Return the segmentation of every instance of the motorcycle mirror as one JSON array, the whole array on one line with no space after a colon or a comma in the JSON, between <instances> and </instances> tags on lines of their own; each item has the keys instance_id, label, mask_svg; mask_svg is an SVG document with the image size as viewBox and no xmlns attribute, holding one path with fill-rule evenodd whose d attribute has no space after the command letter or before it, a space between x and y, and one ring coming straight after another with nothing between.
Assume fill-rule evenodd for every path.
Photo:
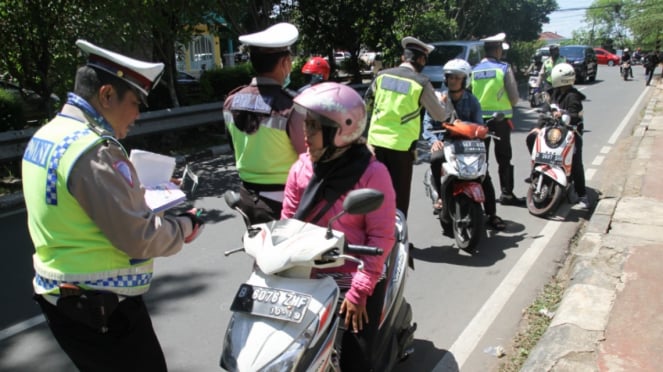
<instances>
[{"instance_id":1,"label":"motorcycle mirror","mask_svg":"<svg viewBox=\"0 0 663 372\"><path fill-rule=\"evenodd\" d=\"M236 210L242 217L248 229L251 225L251 222L248 217L241 208L239 208L240 199L240 195L236 192L231 190L229 190L224 193L224 199L227 205L232 209Z\"/></svg>"},{"instance_id":2,"label":"motorcycle mirror","mask_svg":"<svg viewBox=\"0 0 663 372\"><path fill-rule=\"evenodd\" d=\"M365 214L373 211L377 209L382 205L384 198L384 194L377 190L365 188L351 191L347 196L343 204L343 208L346 213L355 215L358 214Z\"/></svg>"},{"instance_id":3,"label":"motorcycle mirror","mask_svg":"<svg viewBox=\"0 0 663 372\"><path fill-rule=\"evenodd\" d=\"M504 113L498 112L500 113L495 113L493 114L493 118L498 122L502 121L504 118Z\"/></svg>"},{"instance_id":4,"label":"motorcycle mirror","mask_svg":"<svg viewBox=\"0 0 663 372\"><path fill-rule=\"evenodd\" d=\"M571 121L571 117L567 114L563 114L562 117L562 121L565 125L569 125Z\"/></svg>"},{"instance_id":5,"label":"motorcycle mirror","mask_svg":"<svg viewBox=\"0 0 663 372\"><path fill-rule=\"evenodd\" d=\"M239 203L240 201L240 197L238 193L234 191L230 190L229 190L224 193L224 199L226 203L231 209L235 209Z\"/></svg>"}]
</instances>

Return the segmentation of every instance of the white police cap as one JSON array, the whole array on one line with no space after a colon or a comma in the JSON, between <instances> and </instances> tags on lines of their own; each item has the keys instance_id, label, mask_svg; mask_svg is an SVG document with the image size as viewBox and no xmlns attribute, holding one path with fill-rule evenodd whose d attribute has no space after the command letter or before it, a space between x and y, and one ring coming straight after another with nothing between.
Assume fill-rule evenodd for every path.
<instances>
[{"instance_id":1,"label":"white police cap","mask_svg":"<svg viewBox=\"0 0 663 372\"><path fill-rule=\"evenodd\" d=\"M283 22L274 25L262 31L250 34L240 36L239 39L240 42L251 47L251 51L261 53L274 53L284 51L288 51L290 46L296 42L299 34L297 28L292 24Z\"/></svg>"},{"instance_id":2,"label":"white police cap","mask_svg":"<svg viewBox=\"0 0 663 372\"><path fill-rule=\"evenodd\" d=\"M401 44L404 49L409 49L418 51L427 55L436 48L435 46L428 44L424 43L416 38L409 36L402 38Z\"/></svg>"},{"instance_id":3,"label":"white police cap","mask_svg":"<svg viewBox=\"0 0 663 372\"><path fill-rule=\"evenodd\" d=\"M480 40L485 42L486 43L501 43L503 51L504 50L508 50L509 48L509 44L504 42L506 37L506 33L502 32L495 35L480 39Z\"/></svg>"},{"instance_id":4,"label":"white police cap","mask_svg":"<svg viewBox=\"0 0 663 372\"><path fill-rule=\"evenodd\" d=\"M88 58L87 65L105 71L122 79L135 88L141 93L141 98L146 104L146 97L152 88L157 84L163 73L164 67L164 63L156 63L140 61L99 47L85 40L78 39L75 44L83 51L88 54Z\"/></svg>"}]
</instances>

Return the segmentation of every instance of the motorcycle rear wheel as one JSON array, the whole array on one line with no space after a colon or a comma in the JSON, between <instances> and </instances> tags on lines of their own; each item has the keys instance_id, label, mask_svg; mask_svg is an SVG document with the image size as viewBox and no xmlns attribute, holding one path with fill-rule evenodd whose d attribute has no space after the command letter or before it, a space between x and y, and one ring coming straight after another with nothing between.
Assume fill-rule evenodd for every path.
<instances>
[{"instance_id":1,"label":"motorcycle rear wheel","mask_svg":"<svg viewBox=\"0 0 663 372\"><path fill-rule=\"evenodd\" d=\"M471 254L475 253L479 241L484 232L484 222L483 211L481 205L473 201L466 194L462 194L455 197L452 225L454 236L457 246L464 251Z\"/></svg>"},{"instance_id":2,"label":"motorcycle rear wheel","mask_svg":"<svg viewBox=\"0 0 663 372\"><path fill-rule=\"evenodd\" d=\"M533 215L541 217L546 215L554 211L563 198L563 188L549 177L547 177L539 173L531 175L531 183L527 195L527 205L529 212ZM542 181L541 192L538 196L536 193L536 187L541 177L543 177Z\"/></svg>"}]
</instances>

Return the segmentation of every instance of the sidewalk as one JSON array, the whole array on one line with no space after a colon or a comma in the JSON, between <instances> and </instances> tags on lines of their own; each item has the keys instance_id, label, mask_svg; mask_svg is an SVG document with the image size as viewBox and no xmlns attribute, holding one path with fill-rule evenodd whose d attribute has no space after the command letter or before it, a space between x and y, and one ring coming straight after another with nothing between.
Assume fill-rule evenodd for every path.
<instances>
[{"instance_id":1,"label":"sidewalk","mask_svg":"<svg viewBox=\"0 0 663 372\"><path fill-rule=\"evenodd\" d=\"M612 183L606 186L582 237L576 246L571 249L570 265L560 274L568 279L568 286L549 327L523 366L522 371L663 371L663 151L663 83L658 79L651 89L655 90L648 105L643 119L624 148L614 147L612 151L624 151L618 159L624 171L611 175Z\"/></svg>"}]
</instances>

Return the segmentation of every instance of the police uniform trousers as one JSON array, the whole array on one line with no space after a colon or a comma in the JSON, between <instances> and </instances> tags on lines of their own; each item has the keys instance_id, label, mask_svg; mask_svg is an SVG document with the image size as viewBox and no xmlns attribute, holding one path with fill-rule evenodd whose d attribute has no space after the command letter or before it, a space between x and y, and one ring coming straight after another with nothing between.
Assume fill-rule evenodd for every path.
<instances>
[{"instance_id":1,"label":"police uniform trousers","mask_svg":"<svg viewBox=\"0 0 663 372\"><path fill-rule=\"evenodd\" d=\"M513 194L514 184L514 172L513 165L511 165L512 151L510 139L512 130L509 118L501 121L495 121L489 124L489 130L501 139L493 139L494 145L494 153L498 166L498 172L501 190L502 194L511 195ZM487 158L489 158L489 146L487 146ZM490 144L487 140L486 145Z\"/></svg>"},{"instance_id":2,"label":"police uniform trousers","mask_svg":"<svg viewBox=\"0 0 663 372\"><path fill-rule=\"evenodd\" d=\"M412 173L413 175L414 152L416 149L416 140L408 151L401 151L375 146L374 149L376 158L385 165L389 172L391 177L396 196L396 207L407 217L410 199Z\"/></svg>"},{"instance_id":3,"label":"police uniform trousers","mask_svg":"<svg viewBox=\"0 0 663 372\"><path fill-rule=\"evenodd\" d=\"M251 224L264 223L280 219L282 207L282 201L273 200L262 196L260 196L260 192L243 184L240 187L240 200L239 207L247 216Z\"/></svg>"},{"instance_id":4,"label":"police uniform trousers","mask_svg":"<svg viewBox=\"0 0 663 372\"><path fill-rule=\"evenodd\" d=\"M167 370L165 359L162 349L154 331L150 317L141 296L128 297L121 301L113 312L109 319L107 332L103 333L69 317L41 296L36 295L35 299L40 306L50 329L59 344L80 371L86 372L149 371L159 372Z\"/></svg>"}]
</instances>

